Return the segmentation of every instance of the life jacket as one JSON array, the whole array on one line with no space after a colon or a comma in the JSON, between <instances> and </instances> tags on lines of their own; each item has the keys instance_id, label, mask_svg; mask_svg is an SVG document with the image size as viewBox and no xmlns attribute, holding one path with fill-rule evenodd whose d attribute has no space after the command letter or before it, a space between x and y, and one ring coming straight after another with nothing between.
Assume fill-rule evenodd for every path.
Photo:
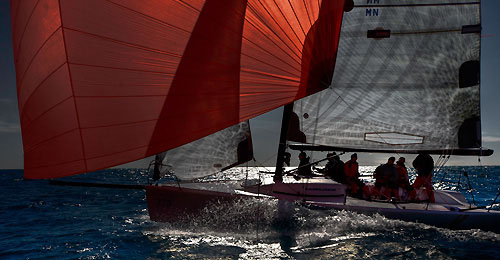
<instances>
[{"instance_id":1,"label":"life jacket","mask_svg":"<svg viewBox=\"0 0 500 260\"><path fill-rule=\"evenodd\" d=\"M398 186L400 187L407 188L410 186L408 177L408 173L406 167L405 168L404 164L396 164L396 168L398 173Z\"/></svg>"},{"instance_id":2,"label":"life jacket","mask_svg":"<svg viewBox=\"0 0 500 260\"><path fill-rule=\"evenodd\" d=\"M387 164L383 164L379 166L376 169L374 174L376 181L375 183L377 187L384 186L396 187L397 185L398 179L398 175L396 167L393 165Z\"/></svg>"},{"instance_id":3,"label":"life jacket","mask_svg":"<svg viewBox=\"0 0 500 260\"><path fill-rule=\"evenodd\" d=\"M344 173L347 178L347 179L352 178L353 178L357 177L358 173L358 163L351 160L349 160L349 161L345 163L344 168Z\"/></svg>"}]
</instances>

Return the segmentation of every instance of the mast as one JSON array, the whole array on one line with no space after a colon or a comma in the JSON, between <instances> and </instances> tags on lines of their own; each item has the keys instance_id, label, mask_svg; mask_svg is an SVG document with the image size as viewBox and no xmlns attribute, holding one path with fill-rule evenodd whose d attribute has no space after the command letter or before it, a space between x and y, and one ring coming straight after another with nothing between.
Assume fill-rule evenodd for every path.
<instances>
[{"instance_id":1,"label":"mast","mask_svg":"<svg viewBox=\"0 0 500 260\"><path fill-rule=\"evenodd\" d=\"M280 136L276 165L274 180L276 182L281 182L282 180L283 169L285 157L286 144L288 132L290 115L293 111L293 102L284 106Z\"/></svg>"}]
</instances>

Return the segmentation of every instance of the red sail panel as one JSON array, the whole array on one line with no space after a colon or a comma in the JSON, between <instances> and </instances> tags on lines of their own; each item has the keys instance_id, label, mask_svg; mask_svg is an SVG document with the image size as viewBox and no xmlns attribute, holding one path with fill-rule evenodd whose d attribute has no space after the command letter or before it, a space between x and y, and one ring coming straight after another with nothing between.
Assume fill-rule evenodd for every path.
<instances>
[{"instance_id":1,"label":"red sail panel","mask_svg":"<svg viewBox=\"0 0 500 260\"><path fill-rule=\"evenodd\" d=\"M241 62L241 80L240 121L251 118L293 101L327 88L330 84L333 74L344 5L344 1L309 1L297 0L289 1L259 0L249 0L246 19L244 29Z\"/></svg>"},{"instance_id":2,"label":"red sail panel","mask_svg":"<svg viewBox=\"0 0 500 260\"><path fill-rule=\"evenodd\" d=\"M66 176L101 169L139 159L185 144L320 90L314 78L324 78L333 68L344 1L284 1L258 0L238 1L230 0L166 1L88 0L84 1L55 0L11 1L13 38L25 159L25 178L49 178ZM321 73L312 73L318 65L326 66ZM328 45L332 51L315 51ZM320 21L332 21L324 26Z\"/></svg>"},{"instance_id":3,"label":"red sail panel","mask_svg":"<svg viewBox=\"0 0 500 260\"><path fill-rule=\"evenodd\" d=\"M166 99L149 146L149 155L165 151L165 146L176 147L198 139L239 122L239 79L241 46L243 23L245 15L246 1L222 0L211 0L205 2L187 45Z\"/></svg>"}]
</instances>

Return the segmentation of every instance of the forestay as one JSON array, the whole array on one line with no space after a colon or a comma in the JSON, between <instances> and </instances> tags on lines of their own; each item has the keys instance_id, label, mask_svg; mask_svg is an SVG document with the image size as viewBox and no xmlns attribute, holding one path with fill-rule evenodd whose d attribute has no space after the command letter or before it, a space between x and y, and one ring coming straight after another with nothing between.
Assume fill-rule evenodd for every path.
<instances>
[{"instance_id":1,"label":"forestay","mask_svg":"<svg viewBox=\"0 0 500 260\"><path fill-rule=\"evenodd\" d=\"M480 1L458 0L449 1L441 0L371 1L357 0L352 11L344 14L336 66L332 83L328 89L305 98L295 103L294 110L298 119L289 139L305 143L343 147L382 150L394 150L401 149L412 150L481 148L479 73L480 47Z\"/></svg>"}]
</instances>

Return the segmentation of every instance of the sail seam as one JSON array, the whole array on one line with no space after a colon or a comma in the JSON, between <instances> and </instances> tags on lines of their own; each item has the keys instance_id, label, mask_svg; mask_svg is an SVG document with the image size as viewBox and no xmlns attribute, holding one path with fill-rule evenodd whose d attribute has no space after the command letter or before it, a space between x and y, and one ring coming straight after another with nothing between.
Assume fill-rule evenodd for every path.
<instances>
[{"instance_id":1,"label":"sail seam","mask_svg":"<svg viewBox=\"0 0 500 260\"><path fill-rule=\"evenodd\" d=\"M260 82L250 82L253 86L270 86L275 87L280 89L289 88L295 88L298 86L291 84L287 84L279 83L281 84L276 83ZM285 93L290 91L284 90L269 90L257 92L253 91L242 91L246 89L242 89L241 94L250 95L252 95L252 93L258 94L273 93ZM248 83L248 82L242 81L242 83ZM299 81L297 81L290 81L295 83ZM247 88L251 88L253 87L249 87Z\"/></svg>"},{"instance_id":2,"label":"sail seam","mask_svg":"<svg viewBox=\"0 0 500 260\"><path fill-rule=\"evenodd\" d=\"M273 30L268 26L266 25L265 21L262 17L258 16L258 12L257 12L254 7L253 9L251 4L249 4L249 8L250 10L254 9L253 13L257 19L265 25L265 28L269 29L275 36L280 41L300 60L300 56L296 54L298 53L294 50ZM247 18L245 18L246 21L260 32L263 36L269 40L276 46L281 49L278 44L259 28L256 24L252 24L252 22ZM298 47L293 44L293 45L298 51ZM300 50L297 52L301 54L301 51ZM274 22L275 21L276 24L276 22L273 17ZM278 27L280 27L278 23Z\"/></svg>"},{"instance_id":3,"label":"sail seam","mask_svg":"<svg viewBox=\"0 0 500 260\"><path fill-rule=\"evenodd\" d=\"M265 8L261 0L257 0L268 15L275 24L292 44L297 50L300 55L302 55L302 51L294 42L288 35L283 28L276 20L273 15L269 12L267 8ZM270 29L276 35L278 39L282 39L277 33L268 26L266 27ZM286 44L283 40L281 41L285 44ZM278 8L279 10L279 7Z\"/></svg>"},{"instance_id":4,"label":"sail seam","mask_svg":"<svg viewBox=\"0 0 500 260\"><path fill-rule=\"evenodd\" d=\"M22 104L23 110L22 108L20 118L21 116L21 119L24 114L24 106L29 103L29 102L34 94L40 87L42 85L54 74L61 68L68 63L66 62L65 62L55 69L46 77L34 88L30 94L25 100ZM20 99L20 96L18 92L18 96ZM18 103L21 105L21 102Z\"/></svg>"},{"instance_id":5,"label":"sail seam","mask_svg":"<svg viewBox=\"0 0 500 260\"><path fill-rule=\"evenodd\" d=\"M285 64L289 65L290 67L298 72L301 72L291 64L285 61L276 55L265 49L261 46L248 39L244 37L242 38L254 45L254 46L268 54L272 57L273 57L279 60ZM245 57L251 58L262 63L276 68L280 70L284 71L288 73L288 71L286 71L273 65L271 65L259 59L249 56L249 55L242 52L242 56L247 56ZM290 55L284 50L280 48L282 51L286 53L288 57L289 57L299 66L300 66L300 62L298 61Z\"/></svg>"},{"instance_id":6,"label":"sail seam","mask_svg":"<svg viewBox=\"0 0 500 260\"><path fill-rule=\"evenodd\" d=\"M256 29L262 36L270 41L273 45L279 49L287 56L298 64L300 65L300 61L297 60L301 58L294 52L294 51L287 46L289 51L286 50L280 46L272 39L265 33L259 28L251 21L246 18L245 17L245 21L247 21L248 25L249 25ZM264 52L268 53L272 56L277 58L281 60L281 58L278 58L278 56L271 53L263 47L252 41L243 35L242 38L247 41L253 44L259 49L263 50ZM293 55L290 54L291 51Z\"/></svg>"},{"instance_id":7,"label":"sail seam","mask_svg":"<svg viewBox=\"0 0 500 260\"><path fill-rule=\"evenodd\" d=\"M291 78L283 75L279 75L267 73L262 71L258 71L242 68L241 67L241 71L244 72L251 74L256 74L271 77L279 79L286 80L299 83L301 81L296 78Z\"/></svg>"},{"instance_id":8,"label":"sail seam","mask_svg":"<svg viewBox=\"0 0 500 260\"><path fill-rule=\"evenodd\" d=\"M309 15L309 10L306 3L306 0L303 0L304 7L306 11L307 17L308 15L309 26L312 27L312 23L313 25L311 18L310 13Z\"/></svg>"},{"instance_id":9,"label":"sail seam","mask_svg":"<svg viewBox=\"0 0 500 260\"><path fill-rule=\"evenodd\" d=\"M245 18L245 21L251 26L257 30L262 36L268 40L276 47L282 51L286 56L290 57L290 59L294 60L296 63L300 65L300 58L295 51L290 48L287 44L282 41L281 42L286 45L289 51L288 51L283 48L272 39L268 36L268 34L262 31L262 28L259 28L255 23L251 21L247 18ZM257 46L258 46L258 48L263 50L268 53L268 50L266 50L262 47L251 41L246 37L243 34L242 38L252 43ZM292 54L289 53L291 52Z\"/></svg>"},{"instance_id":10,"label":"sail seam","mask_svg":"<svg viewBox=\"0 0 500 260\"><path fill-rule=\"evenodd\" d=\"M42 140L35 144L31 145L30 149L28 149L24 152L30 152L36 149L41 145L57 138L72 132L79 129L80 128L72 128L72 129L65 131L56 135L52 136L49 138Z\"/></svg>"},{"instance_id":11,"label":"sail seam","mask_svg":"<svg viewBox=\"0 0 500 260\"><path fill-rule=\"evenodd\" d=\"M109 69L126 71L141 72L145 72L149 73L162 75L169 76L174 76L174 73L168 73L156 71L145 70L135 69L125 68L106 66L90 64L78 63L72 62L68 62L69 65L83 66L88 67L93 67Z\"/></svg>"},{"instance_id":12,"label":"sail seam","mask_svg":"<svg viewBox=\"0 0 500 260\"><path fill-rule=\"evenodd\" d=\"M277 98L263 101L258 102L246 103L240 106L243 106L241 107L249 106L253 106L253 105L266 103L273 102L280 100L288 100L289 98L287 97L279 97L281 98ZM295 96L296 95L291 95L290 98L291 98ZM276 107L280 107L280 105L276 105ZM263 111L262 113L264 113Z\"/></svg>"},{"instance_id":13,"label":"sail seam","mask_svg":"<svg viewBox=\"0 0 500 260\"><path fill-rule=\"evenodd\" d=\"M127 7L111 1L107 0L106 1L112 4L127 10L131 12L136 13L145 17L151 18L150 19L165 25L172 26L170 27L178 29L181 31L185 32L189 34L191 32L182 28L166 22L157 18L151 16L140 12Z\"/></svg>"},{"instance_id":14,"label":"sail seam","mask_svg":"<svg viewBox=\"0 0 500 260\"><path fill-rule=\"evenodd\" d=\"M282 93L289 93L292 91L280 90L275 90L275 91L257 92L242 92L241 95L244 96L253 96L266 95L270 93L278 94Z\"/></svg>"},{"instance_id":15,"label":"sail seam","mask_svg":"<svg viewBox=\"0 0 500 260\"><path fill-rule=\"evenodd\" d=\"M81 149L82 149L85 172L87 172L88 168L86 156L85 146L84 144L81 126L80 118L78 110L78 105L77 107L72 75L71 70L71 66L68 65L68 71L70 83L74 104L74 105L78 127L80 137ZM62 35L66 60L69 64L69 59L66 41L64 29L64 23L62 15L62 11L61 0L59 0L58 5L59 3L59 12L61 24L62 31Z\"/></svg>"},{"instance_id":16,"label":"sail seam","mask_svg":"<svg viewBox=\"0 0 500 260\"><path fill-rule=\"evenodd\" d=\"M34 61L37 57L41 50L42 50L49 40L51 40L54 35L61 29L62 32L62 27L60 26L47 38L37 51L33 56L28 65L22 74L22 77L19 82L19 85L22 85L25 79L26 75L26 74L31 67ZM64 66L64 63L63 64Z\"/></svg>"},{"instance_id":17,"label":"sail seam","mask_svg":"<svg viewBox=\"0 0 500 260\"><path fill-rule=\"evenodd\" d=\"M130 47L132 47L154 53L156 53L168 55L174 57L181 58L181 55L176 53L169 52L162 50L148 47L132 43L126 42L108 37L87 32L79 30L78 29L65 27L64 29L66 30L75 32L92 36L96 38L99 38L107 41L116 43Z\"/></svg>"},{"instance_id":18,"label":"sail seam","mask_svg":"<svg viewBox=\"0 0 500 260\"><path fill-rule=\"evenodd\" d=\"M114 96L86 96L80 95L81 96L76 96L74 97L83 98L122 98L139 97L163 97L168 96L165 94L163 95L132 95Z\"/></svg>"},{"instance_id":19,"label":"sail seam","mask_svg":"<svg viewBox=\"0 0 500 260\"><path fill-rule=\"evenodd\" d=\"M202 11L198 9L182 0L179 0L177 1L185 5L186 6L187 6L196 11L199 13Z\"/></svg>"},{"instance_id":20,"label":"sail seam","mask_svg":"<svg viewBox=\"0 0 500 260\"><path fill-rule=\"evenodd\" d=\"M18 51L20 47L22 42L27 28L36 9L40 1L41 0L38 0L30 14L25 25L21 35L19 39L19 43L16 47L16 48ZM20 9L20 5L19 3L18 9ZM17 57L14 58L17 60ZM17 56L17 52L16 55L14 56Z\"/></svg>"},{"instance_id":21,"label":"sail seam","mask_svg":"<svg viewBox=\"0 0 500 260\"><path fill-rule=\"evenodd\" d=\"M300 70L299 70L291 64L285 61L281 58L276 55L265 49L261 46L254 42L244 37L242 38L246 40L252 44L257 48L268 54L272 57L273 57L287 65L292 69L300 73ZM260 62L264 64L275 68L283 71L289 73L287 70L282 69L256 58L242 52L242 55ZM289 57L299 66L301 65L300 62L290 55L284 50L281 47L280 49Z\"/></svg>"},{"instance_id":22,"label":"sail seam","mask_svg":"<svg viewBox=\"0 0 500 260\"><path fill-rule=\"evenodd\" d=\"M174 74L173 73L169 73L157 71L149 70L141 70L137 69L123 68L106 66L90 64L80 63L72 62L68 62L69 65L74 65L78 66L91 67L107 69L118 70L130 71L139 72L145 72L153 74L157 74L167 76L172 76L173 78Z\"/></svg>"},{"instance_id":23,"label":"sail seam","mask_svg":"<svg viewBox=\"0 0 500 260\"><path fill-rule=\"evenodd\" d=\"M291 0L288 0L288 2L290 6L291 7L295 17L299 25L304 36L305 38L307 35L302 25L302 24L299 19L295 10L295 9L290 1ZM294 31L290 24L289 23L290 28ZM306 7L306 11L307 13L307 9Z\"/></svg>"},{"instance_id":24,"label":"sail seam","mask_svg":"<svg viewBox=\"0 0 500 260\"><path fill-rule=\"evenodd\" d=\"M87 35L107 41L123 45L125 46L143 50L148 52L165 55L181 59L183 55L177 53L169 52L163 50L152 48L134 43L126 42L119 40L87 32L78 29L65 27L64 29L66 30L75 32ZM238 50L231 50L236 53L240 53L240 51ZM176 64L176 63L171 62L167 62L167 63ZM222 48L226 46L222 45L221 45ZM155 65L158 67L163 67L161 66Z\"/></svg>"},{"instance_id":25,"label":"sail seam","mask_svg":"<svg viewBox=\"0 0 500 260\"><path fill-rule=\"evenodd\" d=\"M65 161L61 163L53 164L46 164L40 165L36 167L32 167L26 168L24 169L36 169L52 167L61 165L68 164L80 161L86 161L83 159L76 159L78 160ZM82 171L77 171L77 175L79 173L85 173Z\"/></svg>"},{"instance_id":26,"label":"sail seam","mask_svg":"<svg viewBox=\"0 0 500 260\"><path fill-rule=\"evenodd\" d=\"M37 120L55 108L66 101L72 97L73 96L68 96L70 97L65 98L61 101L50 107L46 110L40 114L36 117L32 119L30 119L30 122L24 127L27 129ZM25 113L23 110L21 117L22 118Z\"/></svg>"},{"instance_id":27,"label":"sail seam","mask_svg":"<svg viewBox=\"0 0 500 260\"><path fill-rule=\"evenodd\" d=\"M273 0L274 3L279 11L281 15L284 19L288 26L291 30L299 42L301 42L301 44L303 44L299 37L284 14L282 10L277 3L276 0ZM302 27L302 25L298 19L296 15L292 5L291 6L290 0L288 0L288 2L292 10L295 15L295 16L304 35L305 35L304 31Z\"/></svg>"},{"instance_id":28,"label":"sail seam","mask_svg":"<svg viewBox=\"0 0 500 260\"><path fill-rule=\"evenodd\" d=\"M133 125L135 124L149 122L157 121L161 118L157 118L145 120L136 121L123 123L110 124L106 125L90 126L85 127L81 127L82 130L94 129L99 128L104 128L120 126L129 125ZM203 112L208 114L214 112L222 112L226 111L223 106L222 106L217 109L211 110L206 110ZM185 114L181 114L177 115L173 114L174 115L169 116L169 118L176 118L183 119L185 116ZM225 107L232 107L232 105L228 105Z\"/></svg>"}]
</instances>

